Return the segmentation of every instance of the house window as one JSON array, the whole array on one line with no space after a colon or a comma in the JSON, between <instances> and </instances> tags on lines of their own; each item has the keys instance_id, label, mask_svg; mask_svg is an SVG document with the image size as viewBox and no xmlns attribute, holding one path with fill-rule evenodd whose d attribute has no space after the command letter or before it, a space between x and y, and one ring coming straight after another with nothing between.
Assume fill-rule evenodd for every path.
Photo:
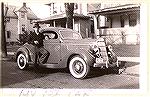
<instances>
[{"instance_id":1,"label":"house window","mask_svg":"<svg viewBox=\"0 0 150 97\"><path fill-rule=\"evenodd\" d=\"M74 5L74 10L77 10L78 8L78 4L76 2Z\"/></svg>"},{"instance_id":2,"label":"house window","mask_svg":"<svg viewBox=\"0 0 150 97\"><path fill-rule=\"evenodd\" d=\"M8 17L6 17L5 20L5 22L10 22L10 18Z\"/></svg>"},{"instance_id":3,"label":"house window","mask_svg":"<svg viewBox=\"0 0 150 97\"><path fill-rule=\"evenodd\" d=\"M11 38L11 32L9 31L7 31L7 38Z\"/></svg>"},{"instance_id":4,"label":"house window","mask_svg":"<svg viewBox=\"0 0 150 97\"><path fill-rule=\"evenodd\" d=\"M30 20L30 24L34 24L32 23L33 21L34 20Z\"/></svg>"},{"instance_id":5,"label":"house window","mask_svg":"<svg viewBox=\"0 0 150 97\"><path fill-rule=\"evenodd\" d=\"M25 18L25 13L22 12L21 14L21 18Z\"/></svg>"},{"instance_id":6,"label":"house window","mask_svg":"<svg viewBox=\"0 0 150 97\"><path fill-rule=\"evenodd\" d=\"M129 26L136 26L137 22L136 20L129 20Z\"/></svg>"},{"instance_id":7,"label":"house window","mask_svg":"<svg viewBox=\"0 0 150 97\"><path fill-rule=\"evenodd\" d=\"M22 30L24 33L25 29L25 25L22 25Z\"/></svg>"},{"instance_id":8,"label":"house window","mask_svg":"<svg viewBox=\"0 0 150 97\"><path fill-rule=\"evenodd\" d=\"M53 5L53 11L54 9L53 14L57 14L57 7L59 6Z\"/></svg>"},{"instance_id":9,"label":"house window","mask_svg":"<svg viewBox=\"0 0 150 97\"><path fill-rule=\"evenodd\" d=\"M129 16L129 26L136 26L137 22L137 15L136 14L132 14L130 15Z\"/></svg>"},{"instance_id":10,"label":"house window","mask_svg":"<svg viewBox=\"0 0 150 97\"><path fill-rule=\"evenodd\" d=\"M105 21L108 22L110 22L110 17L105 17Z\"/></svg>"}]
</instances>

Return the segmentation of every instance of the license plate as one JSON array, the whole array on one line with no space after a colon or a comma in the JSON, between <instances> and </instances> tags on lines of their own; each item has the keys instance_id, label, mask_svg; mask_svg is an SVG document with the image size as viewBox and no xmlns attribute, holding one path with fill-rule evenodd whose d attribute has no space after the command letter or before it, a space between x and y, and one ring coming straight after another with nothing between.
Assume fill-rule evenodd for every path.
<instances>
[{"instance_id":1,"label":"license plate","mask_svg":"<svg viewBox=\"0 0 150 97\"><path fill-rule=\"evenodd\" d=\"M103 58L96 58L96 63L103 63L104 62Z\"/></svg>"}]
</instances>

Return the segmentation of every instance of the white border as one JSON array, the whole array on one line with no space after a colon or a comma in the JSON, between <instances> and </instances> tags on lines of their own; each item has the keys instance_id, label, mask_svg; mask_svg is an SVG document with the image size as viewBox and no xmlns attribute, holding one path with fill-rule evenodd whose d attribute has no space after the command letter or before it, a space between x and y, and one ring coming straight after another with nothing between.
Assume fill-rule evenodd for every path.
<instances>
[{"instance_id":1,"label":"white border","mask_svg":"<svg viewBox=\"0 0 150 97\"><path fill-rule=\"evenodd\" d=\"M147 77L147 57L147 15L148 17L147 11L148 5L143 3L142 5L141 3L141 10L142 10L140 14L140 20L141 18L140 24L141 22L141 26L140 33L141 31L140 40L141 46L140 51L141 55L140 56L140 89L34 89L18 88L20 89L14 88L6 88L0 89L0 95L2 95L4 97L77 97L89 97L89 96L93 97L97 97L101 96L104 97L117 96L121 97L126 96L140 96L145 95L143 96L148 96L148 89L147 84L148 86ZM41 1L38 0L38 2L45 2L45 0ZM29 95L22 95L22 93L24 94L29 93ZM100 1L98 0L96 0L95 3ZM14 0L7 0L12 2ZM37 2L33 0L32 0L32 2ZM24 0L25 2L29 0ZM109 1L110 0L106 1L109 2ZM139 2L137 0L135 1ZM54 0L49 0L52 1ZM67 1L69 0L64 0ZM106 0L101 0L104 1ZM19 0L15 0L17 1ZM112 2L113 0L110 2ZM130 0L126 0L128 1ZM77 2L76 0L75 2ZM74 0L73 1L74 3Z\"/></svg>"}]
</instances>

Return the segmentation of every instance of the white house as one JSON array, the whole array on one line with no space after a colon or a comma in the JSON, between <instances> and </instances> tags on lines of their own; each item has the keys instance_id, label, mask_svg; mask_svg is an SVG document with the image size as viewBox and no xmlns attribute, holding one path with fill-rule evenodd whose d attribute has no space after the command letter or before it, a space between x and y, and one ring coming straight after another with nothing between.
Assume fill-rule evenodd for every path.
<instances>
[{"instance_id":1,"label":"white house","mask_svg":"<svg viewBox=\"0 0 150 97\"><path fill-rule=\"evenodd\" d=\"M17 42L18 39L21 38L21 35L27 32L28 34L31 30L32 31L33 24L32 23L33 20L37 20L38 18L32 11L29 7L26 6L26 2L25 4L24 2L22 7L18 7L10 5L5 5L5 10L6 14L5 19L5 25L6 41L7 43L16 42Z\"/></svg>"},{"instance_id":2,"label":"white house","mask_svg":"<svg viewBox=\"0 0 150 97\"><path fill-rule=\"evenodd\" d=\"M140 28L139 30L140 24L140 5L138 4L125 4L121 5L121 4L116 5L112 4L101 4L101 8L98 10L97 10L90 12L90 13L94 15L94 30L97 36L100 37L105 37L107 41L107 42L117 44L123 43L124 44L139 44L140 41L139 40Z\"/></svg>"}]
</instances>

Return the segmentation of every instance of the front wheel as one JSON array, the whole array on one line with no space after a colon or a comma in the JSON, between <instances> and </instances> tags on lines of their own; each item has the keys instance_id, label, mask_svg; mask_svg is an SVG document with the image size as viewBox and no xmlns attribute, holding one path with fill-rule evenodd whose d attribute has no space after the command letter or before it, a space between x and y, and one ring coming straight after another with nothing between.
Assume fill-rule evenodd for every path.
<instances>
[{"instance_id":1,"label":"front wheel","mask_svg":"<svg viewBox=\"0 0 150 97\"><path fill-rule=\"evenodd\" d=\"M27 68L28 67L27 60L26 56L25 55L21 53L21 54L18 55L17 60L17 64L19 68L19 69L23 70Z\"/></svg>"},{"instance_id":2,"label":"front wheel","mask_svg":"<svg viewBox=\"0 0 150 97\"><path fill-rule=\"evenodd\" d=\"M73 76L74 77L78 79L82 79L86 77L89 73L90 69L89 64L88 66L84 59L79 56L75 56L70 60L69 67L70 72Z\"/></svg>"}]
</instances>

